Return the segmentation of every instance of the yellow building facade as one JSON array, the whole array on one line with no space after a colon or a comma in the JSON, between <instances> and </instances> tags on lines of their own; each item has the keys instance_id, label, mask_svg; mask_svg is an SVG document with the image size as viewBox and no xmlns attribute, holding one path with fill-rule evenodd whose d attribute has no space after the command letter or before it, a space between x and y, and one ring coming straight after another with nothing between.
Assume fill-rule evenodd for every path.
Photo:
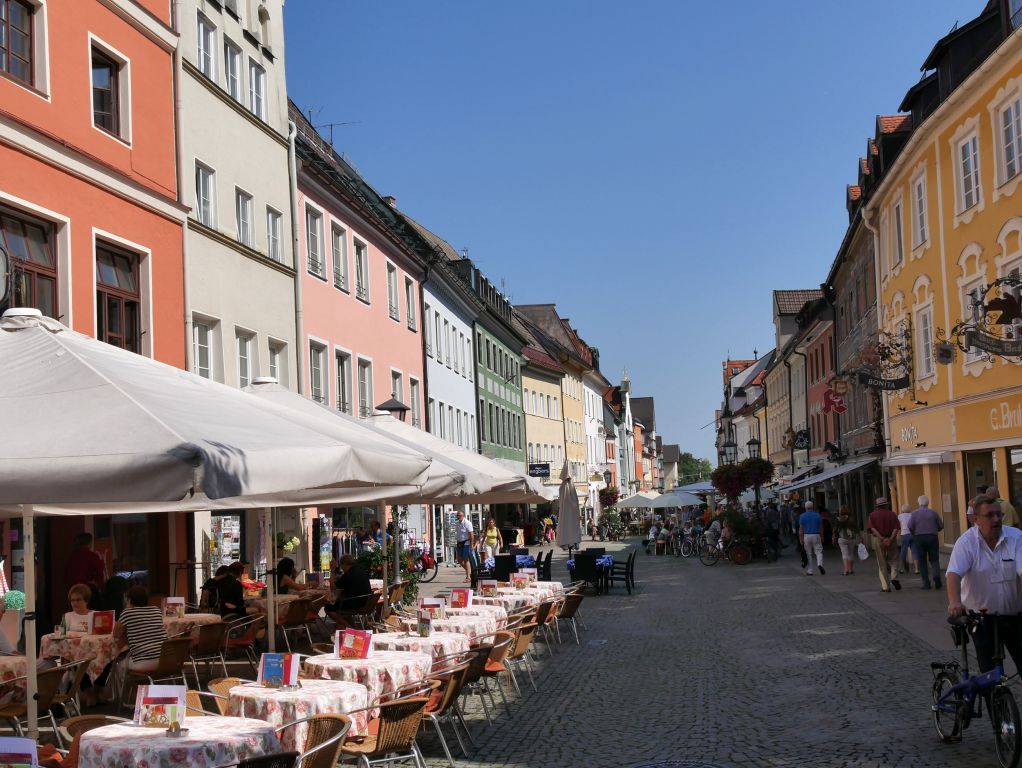
<instances>
[{"instance_id":1,"label":"yellow building facade","mask_svg":"<svg viewBox=\"0 0 1022 768\"><path fill-rule=\"evenodd\" d=\"M1022 41L1017 30L913 130L910 138L870 198L864 220L874 235L881 339L901 348L909 386L885 395L888 447L887 470L894 509L927 494L933 507L945 513L945 540L951 542L965 527L965 512L979 485L996 485L1001 496L1017 504L1022 496L1022 366L1018 361L984 353L977 348L956 349L951 363L940 358L947 350L936 343L961 321L973 318L977 303L998 297L1000 290L985 290L996 279L1022 271L1022 56Z\"/></svg>"}]
</instances>

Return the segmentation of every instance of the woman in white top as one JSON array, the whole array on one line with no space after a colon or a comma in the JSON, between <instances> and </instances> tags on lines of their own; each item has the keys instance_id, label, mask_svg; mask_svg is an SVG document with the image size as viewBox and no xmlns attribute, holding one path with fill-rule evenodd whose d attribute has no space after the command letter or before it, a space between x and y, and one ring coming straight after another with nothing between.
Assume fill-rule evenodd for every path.
<instances>
[{"instance_id":1,"label":"woman in white top","mask_svg":"<svg viewBox=\"0 0 1022 768\"><path fill-rule=\"evenodd\" d=\"M68 601L72 609L63 615L63 623L66 631L88 633L89 617L89 610L88 603L91 598L91 590L87 584L74 584L68 592Z\"/></svg>"},{"instance_id":2,"label":"woman in white top","mask_svg":"<svg viewBox=\"0 0 1022 768\"><path fill-rule=\"evenodd\" d=\"M912 516L912 510L910 504L903 504L898 515L901 531L900 560L900 573L909 573L909 568L908 555L911 555L915 574L919 574L918 555L909 526Z\"/></svg>"}]
</instances>

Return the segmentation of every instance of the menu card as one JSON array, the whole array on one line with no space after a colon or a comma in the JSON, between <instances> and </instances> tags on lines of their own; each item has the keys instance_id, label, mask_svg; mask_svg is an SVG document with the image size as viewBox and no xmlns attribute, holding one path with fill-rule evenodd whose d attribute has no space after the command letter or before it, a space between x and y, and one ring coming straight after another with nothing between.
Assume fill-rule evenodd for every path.
<instances>
[{"instance_id":1,"label":"menu card","mask_svg":"<svg viewBox=\"0 0 1022 768\"><path fill-rule=\"evenodd\" d=\"M373 648L372 641L373 631L366 631L350 629L346 629L335 632L334 645L335 654L338 658L347 659L365 659L371 657Z\"/></svg>"},{"instance_id":2,"label":"menu card","mask_svg":"<svg viewBox=\"0 0 1022 768\"><path fill-rule=\"evenodd\" d=\"M480 594L485 597L496 597L498 594L498 580L479 580L478 583Z\"/></svg>"},{"instance_id":3,"label":"menu card","mask_svg":"<svg viewBox=\"0 0 1022 768\"><path fill-rule=\"evenodd\" d=\"M518 573L528 575L530 583L535 583L538 579L538 569L534 568L522 568L518 570Z\"/></svg>"},{"instance_id":4,"label":"menu card","mask_svg":"<svg viewBox=\"0 0 1022 768\"><path fill-rule=\"evenodd\" d=\"M115 618L114 611L90 611L88 615L88 634L103 635L112 633Z\"/></svg>"},{"instance_id":5,"label":"menu card","mask_svg":"<svg viewBox=\"0 0 1022 768\"><path fill-rule=\"evenodd\" d=\"M171 596L164 598L163 606L163 613L166 618L183 618L185 615L185 601L184 597L177 597Z\"/></svg>"},{"instance_id":6,"label":"menu card","mask_svg":"<svg viewBox=\"0 0 1022 768\"><path fill-rule=\"evenodd\" d=\"M440 620L445 618L445 613L446 603L443 598L429 597L420 598L419 605L420 609L429 611L433 620Z\"/></svg>"},{"instance_id":7,"label":"menu card","mask_svg":"<svg viewBox=\"0 0 1022 768\"><path fill-rule=\"evenodd\" d=\"M429 611L421 610L417 612L418 619L417 626L417 632L420 637L429 637L431 633L431 627L432 617Z\"/></svg>"},{"instance_id":8,"label":"menu card","mask_svg":"<svg viewBox=\"0 0 1022 768\"><path fill-rule=\"evenodd\" d=\"M511 575L511 583L514 588L519 589L525 589L530 582L530 578L528 574L517 572L512 574Z\"/></svg>"},{"instance_id":9,"label":"menu card","mask_svg":"<svg viewBox=\"0 0 1022 768\"><path fill-rule=\"evenodd\" d=\"M186 686L156 685L140 685L137 692L134 719L136 723L143 726L169 728L175 725L180 726L184 722L186 710Z\"/></svg>"},{"instance_id":10,"label":"menu card","mask_svg":"<svg viewBox=\"0 0 1022 768\"><path fill-rule=\"evenodd\" d=\"M455 588L451 590L450 605L451 608L467 608L471 606L472 600L473 590L466 588Z\"/></svg>"},{"instance_id":11,"label":"menu card","mask_svg":"<svg viewBox=\"0 0 1022 768\"><path fill-rule=\"evenodd\" d=\"M260 659L258 671L257 683L263 687L272 688L279 688L285 685L290 686L296 686L300 669L300 662L297 655L289 653L262 653Z\"/></svg>"},{"instance_id":12,"label":"menu card","mask_svg":"<svg viewBox=\"0 0 1022 768\"><path fill-rule=\"evenodd\" d=\"M0 737L0 768L34 768L38 766L37 750L34 740L20 737Z\"/></svg>"}]
</instances>

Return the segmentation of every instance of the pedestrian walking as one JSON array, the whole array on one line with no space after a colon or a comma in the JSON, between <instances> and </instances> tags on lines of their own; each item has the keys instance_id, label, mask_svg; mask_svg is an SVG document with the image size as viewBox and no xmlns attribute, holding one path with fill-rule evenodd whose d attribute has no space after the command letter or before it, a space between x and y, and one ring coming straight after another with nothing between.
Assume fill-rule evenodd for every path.
<instances>
[{"instance_id":1,"label":"pedestrian walking","mask_svg":"<svg viewBox=\"0 0 1022 768\"><path fill-rule=\"evenodd\" d=\"M826 573L823 563L822 524L821 516L815 509L814 502L808 501L804 505L804 510L799 519L799 538L806 554L806 575L813 575L813 559L815 554L815 561L821 575Z\"/></svg>"},{"instance_id":2,"label":"pedestrian walking","mask_svg":"<svg viewBox=\"0 0 1022 768\"><path fill-rule=\"evenodd\" d=\"M919 553L914 541L909 525L912 515L912 506L906 503L902 505L898 518L901 528L901 540L899 556L900 564L899 572L906 574L912 572L919 574ZM908 558L911 554L913 570L910 572Z\"/></svg>"},{"instance_id":3,"label":"pedestrian walking","mask_svg":"<svg viewBox=\"0 0 1022 768\"><path fill-rule=\"evenodd\" d=\"M475 546L475 535L473 526L471 521L467 519L464 510L458 510L455 528L456 550L456 560L464 568L466 575L464 580L468 583L471 579L472 552Z\"/></svg>"},{"instance_id":4,"label":"pedestrian walking","mask_svg":"<svg viewBox=\"0 0 1022 768\"><path fill-rule=\"evenodd\" d=\"M898 576L898 536L900 532L900 523L897 516L890 508L887 497L878 497L876 501L876 508L870 513L867 523L867 529L873 537L874 550L877 558L880 583L882 592L890 592L892 584L895 590L901 590L901 585Z\"/></svg>"},{"instance_id":5,"label":"pedestrian walking","mask_svg":"<svg viewBox=\"0 0 1022 768\"><path fill-rule=\"evenodd\" d=\"M853 575L854 567L855 551L857 547L858 529L847 505L842 505L839 509L838 515L835 521L834 541L839 547L843 563L843 575Z\"/></svg>"},{"instance_id":6,"label":"pedestrian walking","mask_svg":"<svg viewBox=\"0 0 1022 768\"><path fill-rule=\"evenodd\" d=\"M944 528L941 516L929 506L929 500L927 496L923 495L918 497L919 507L912 513L909 526L912 535L916 543L917 558L919 566L923 589L930 589L929 575L932 568L933 587L941 589L939 558L939 548L938 533Z\"/></svg>"}]
</instances>

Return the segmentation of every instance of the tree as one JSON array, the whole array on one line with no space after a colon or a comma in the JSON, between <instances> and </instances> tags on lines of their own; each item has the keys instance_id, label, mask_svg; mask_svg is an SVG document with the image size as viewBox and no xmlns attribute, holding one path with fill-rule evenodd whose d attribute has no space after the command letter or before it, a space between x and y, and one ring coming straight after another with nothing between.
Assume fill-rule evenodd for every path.
<instances>
[{"instance_id":1,"label":"tree","mask_svg":"<svg viewBox=\"0 0 1022 768\"><path fill-rule=\"evenodd\" d=\"M685 484L708 478L713 469L711 462L704 458L698 459L690 452L685 452L680 455L677 463L678 469L678 481L681 486Z\"/></svg>"}]
</instances>

